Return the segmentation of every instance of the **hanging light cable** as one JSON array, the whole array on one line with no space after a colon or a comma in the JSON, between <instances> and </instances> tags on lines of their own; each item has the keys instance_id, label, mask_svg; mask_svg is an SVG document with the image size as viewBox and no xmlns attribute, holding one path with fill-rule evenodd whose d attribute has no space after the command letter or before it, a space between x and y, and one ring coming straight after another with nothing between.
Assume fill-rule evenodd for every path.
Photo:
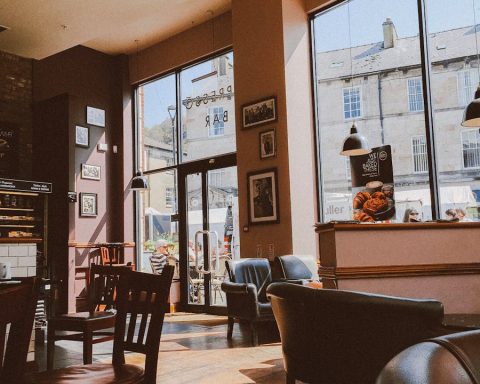
<instances>
[{"instance_id":1,"label":"hanging light cable","mask_svg":"<svg viewBox=\"0 0 480 384\"><path fill-rule=\"evenodd\" d=\"M149 187L148 180L143 174L140 169L138 169L135 176L132 179L130 185L130 190L139 191L147 190ZM137 81L139 77L139 40L137 39L135 40L136 46L136 67L137 77Z\"/></svg>"},{"instance_id":2,"label":"hanging light cable","mask_svg":"<svg viewBox=\"0 0 480 384\"><path fill-rule=\"evenodd\" d=\"M350 129L350 133L344 140L340 154L344 156L355 156L367 154L371 152L371 150L365 137L359 133L356 125L354 120ZM353 92L353 62L352 47L351 28L350 5L350 0L348 0L347 5L348 32L349 40L350 69L351 76L350 81L350 98L352 98Z\"/></svg>"},{"instance_id":3,"label":"hanging light cable","mask_svg":"<svg viewBox=\"0 0 480 384\"><path fill-rule=\"evenodd\" d=\"M475 93L474 98L465 109L461 125L465 127L480 127L480 65L478 43L477 28L476 13L475 4L475 0L472 0L473 13L474 19L474 26L475 40L477 60L477 75L479 82L479 84Z\"/></svg>"}]
</instances>

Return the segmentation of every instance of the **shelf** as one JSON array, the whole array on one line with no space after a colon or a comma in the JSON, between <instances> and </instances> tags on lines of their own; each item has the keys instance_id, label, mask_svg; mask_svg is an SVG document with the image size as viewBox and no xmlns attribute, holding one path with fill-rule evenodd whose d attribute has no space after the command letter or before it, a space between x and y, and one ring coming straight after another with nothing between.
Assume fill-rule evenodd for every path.
<instances>
[{"instance_id":1,"label":"shelf","mask_svg":"<svg viewBox=\"0 0 480 384\"><path fill-rule=\"evenodd\" d=\"M43 239L36 237L1 237L0 239L0 243L41 243Z\"/></svg>"},{"instance_id":2,"label":"shelf","mask_svg":"<svg viewBox=\"0 0 480 384\"><path fill-rule=\"evenodd\" d=\"M32 208L12 208L0 207L0 211L25 211L32 212L36 209Z\"/></svg>"},{"instance_id":3,"label":"shelf","mask_svg":"<svg viewBox=\"0 0 480 384\"><path fill-rule=\"evenodd\" d=\"M32 225L14 224L11 225L7 224L0 224L0 227L6 227L10 228L14 227L29 228L34 228L35 226L36 225Z\"/></svg>"}]
</instances>

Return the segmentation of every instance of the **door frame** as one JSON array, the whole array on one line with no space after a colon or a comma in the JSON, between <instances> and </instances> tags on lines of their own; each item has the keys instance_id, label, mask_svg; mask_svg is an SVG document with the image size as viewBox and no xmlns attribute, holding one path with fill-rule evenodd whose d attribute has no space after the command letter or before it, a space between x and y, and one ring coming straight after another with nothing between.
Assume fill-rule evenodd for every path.
<instances>
[{"instance_id":1,"label":"door frame","mask_svg":"<svg viewBox=\"0 0 480 384\"><path fill-rule=\"evenodd\" d=\"M186 179L189 174L202 173L202 193L203 229L207 229L208 221L208 187L206 178L208 171L224 168L233 167L237 165L236 153L227 154L181 164L178 168L177 182L178 194L179 238L179 257L180 279L180 307L182 311L197 313L207 313L219 315L226 315L226 307L215 306L211 306L207 291L210 286L210 276L206 274L205 296L205 300L203 305L188 303L188 276L189 270L187 224L187 209L188 208ZM204 257L209 247L203 247Z\"/></svg>"}]
</instances>

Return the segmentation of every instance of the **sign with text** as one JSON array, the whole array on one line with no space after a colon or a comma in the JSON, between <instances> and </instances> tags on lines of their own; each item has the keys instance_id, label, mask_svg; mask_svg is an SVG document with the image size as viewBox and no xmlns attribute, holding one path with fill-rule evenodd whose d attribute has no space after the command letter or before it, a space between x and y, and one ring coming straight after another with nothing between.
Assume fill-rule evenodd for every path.
<instances>
[{"instance_id":1,"label":"sign with text","mask_svg":"<svg viewBox=\"0 0 480 384\"><path fill-rule=\"evenodd\" d=\"M0 189L6 190L27 192L48 193L52 193L53 188L52 187L52 183L33 181L18 180L10 179L6 179L0 178Z\"/></svg>"},{"instance_id":2,"label":"sign with text","mask_svg":"<svg viewBox=\"0 0 480 384\"><path fill-rule=\"evenodd\" d=\"M17 147L18 143L18 131L17 127L13 124L4 122L0 122L0 176L7 177L11 177L16 175L18 170L18 154L19 152Z\"/></svg>"},{"instance_id":3,"label":"sign with text","mask_svg":"<svg viewBox=\"0 0 480 384\"><path fill-rule=\"evenodd\" d=\"M353 219L363 222L385 221L390 219L395 216L394 184L392 158L390 145L385 145L380 147L372 148L372 152L366 155L356 156L350 157L352 183L353 203Z\"/></svg>"}]
</instances>

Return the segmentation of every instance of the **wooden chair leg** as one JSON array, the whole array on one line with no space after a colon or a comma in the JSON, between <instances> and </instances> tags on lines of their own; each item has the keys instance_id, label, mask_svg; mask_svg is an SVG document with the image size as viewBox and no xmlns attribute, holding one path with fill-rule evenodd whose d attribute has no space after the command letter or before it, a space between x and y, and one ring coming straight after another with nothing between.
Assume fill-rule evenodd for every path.
<instances>
[{"instance_id":1,"label":"wooden chair leg","mask_svg":"<svg viewBox=\"0 0 480 384\"><path fill-rule=\"evenodd\" d=\"M295 376L294 378L293 376L288 374L288 372L286 372L286 384L295 384L296 382Z\"/></svg>"},{"instance_id":2,"label":"wooden chair leg","mask_svg":"<svg viewBox=\"0 0 480 384\"><path fill-rule=\"evenodd\" d=\"M53 327L49 324L48 323L47 330L47 370L52 370L54 365L55 340L55 331Z\"/></svg>"},{"instance_id":3,"label":"wooden chair leg","mask_svg":"<svg viewBox=\"0 0 480 384\"><path fill-rule=\"evenodd\" d=\"M93 341L93 336L91 331L85 331L83 334L83 363L86 364L92 364L93 356L92 357Z\"/></svg>"},{"instance_id":4,"label":"wooden chair leg","mask_svg":"<svg viewBox=\"0 0 480 384\"><path fill-rule=\"evenodd\" d=\"M228 317L228 322L227 335L227 339L229 340L233 339L232 338L234 323L234 318L232 317Z\"/></svg>"},{"instance_id":5,"label":"wooden chair leg","mask_svg":"<svg viewBox=\"0 0 480 384\"><path fill-rule=\"evenodd\" d=\"M250 324L251 331L252 335L252 345L254 346L258 346L258 335L257 328L255 322L252 321Z\"/></svg>"}]
</instances>

